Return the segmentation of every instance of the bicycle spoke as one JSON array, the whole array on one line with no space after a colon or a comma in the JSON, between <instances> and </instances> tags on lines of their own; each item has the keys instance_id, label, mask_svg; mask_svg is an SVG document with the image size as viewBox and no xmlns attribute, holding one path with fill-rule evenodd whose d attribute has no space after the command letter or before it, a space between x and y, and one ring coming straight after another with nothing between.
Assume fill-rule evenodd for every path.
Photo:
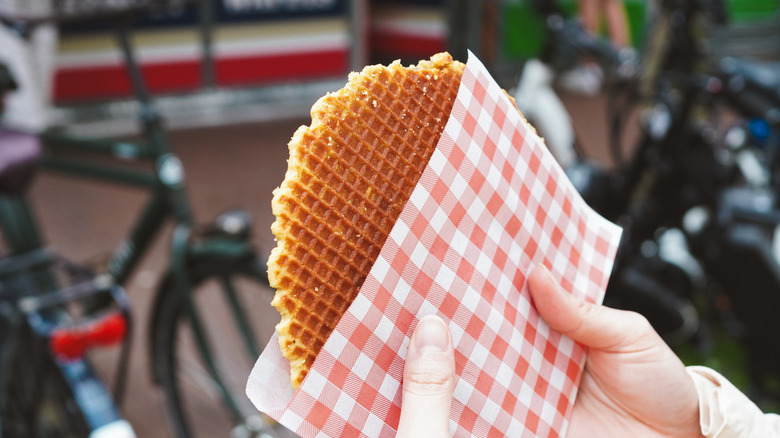
<instances>
[{"instance_id":1,"label":"bicycle spoke","mask_svg":"<svg viewBox=\"0 0 780 438\"><path fill-rule=\"evenodd\" d=\"M203 394L211 400L218 403L222 401L219 383L215 382L210 372L200 357L196 343L191 334L187 336L192 331L182 328L186 332L179 339L178 367L182 372L181 376L186 377L185 384L188 388L196 388L199 394ZM217 352L218 362L218 369L232 371L227 377L231 377L236 370L242 369L241 363L235 355L223 349ZM214 327L209 327L211 338L227 339L233 334L222 331L213 331ZM229 379L225 382L230 389L236 385L236 379ZM244 406L238 402L239 408L246 415Z\"/></svg>"},{"instance_id":2,"label":"bicycle spoke","mask_svg":"<svg viewBox=\"0 0 780 438\"><path fill-rule=\"evenodd\" d=\"M170 412L178 438L197 438L210 436L277 437L293 436L283 427L259 413L245 395L246 379L256 359L255 353L262 350L266 337L272 331L278 317L270 303L273 293L254 268L247 265L225 270L213 269L208 265L203 270L193 269L190 277L193 285L191 301L176 299L178 291L171 289L170 302L162 308L166 313L176 316L164 321L178 321L170 326L161 326L159 350L162 354L158 357L163 385L166 389ZM189 317L191 306L195 311L194 318Z\"/></svg>"},{"instance_id":3,"label":"bicycle spoke","mask_svg":"<svg viewBox=\"0 0 780 438\"><path fill-rule=\"evenodd\" d=\"M234 317L236 323L241 334L249 355L254 361L260 354L257 342L245 312L241 301L230 278L226 276L221 276L220 281Z\"/></svg>"},{"instance_id":4,"label":"bicycle spoke","mask_svg":"<svg viewBox=\"0 0 780 438\"><path fill-rule=\"evenodd\" d=\"M204 330L202 324L191 297L188 301L190 327L196 342L197 349L213 381L218 387L223 400L234 419L234 421L239 422L243 421L243 416L237 402L227 387L221 372L218 367Z\"/></svg>"},{"instance_id":5,"label":"bicycle spoke","mask_svg":"<svg viewBox=\"0 0 780 438\"><path fill-rule=\"evenodd\" d=\"M219 386L214 382L210 373L198 361L193 358L181 358L179 365L191 383L189 386L196 388L210 399L215 402L221 401L221 398Z\"/></svg>"}]
</instances>

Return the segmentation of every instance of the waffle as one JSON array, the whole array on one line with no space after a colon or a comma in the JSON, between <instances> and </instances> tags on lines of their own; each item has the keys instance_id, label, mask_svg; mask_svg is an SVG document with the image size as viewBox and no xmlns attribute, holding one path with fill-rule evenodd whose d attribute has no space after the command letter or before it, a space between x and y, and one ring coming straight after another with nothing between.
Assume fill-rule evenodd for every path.
<instances>
[{"instance_id":1,"label":"waffle","mask_svg":"<svg viewBox=\"0 0 780 438\"><path fill-rule=\"evenodd\" d=\"M290 156L284 182L275 190L272 205L276 219L271 228L278 242L268 262L270 285L277 290L273 303L282 316L277 328L282 354L290 360L292 387L299 386L324 343L358 292L439 141L457 93L464 65L453 60L449 54L441 53L415 66L402 67L398 61L387 66L368 66L360 73L352 73L345 87L318 100L311 109L312 123L297 130L289 143Z\"/></svg>"}]
</instances>

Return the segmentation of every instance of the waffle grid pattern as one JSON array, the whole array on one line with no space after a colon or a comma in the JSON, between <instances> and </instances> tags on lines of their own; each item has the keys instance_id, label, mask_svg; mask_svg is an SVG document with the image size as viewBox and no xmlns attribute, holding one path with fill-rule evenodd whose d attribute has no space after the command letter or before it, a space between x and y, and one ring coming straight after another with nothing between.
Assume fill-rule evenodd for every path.
<instances>
[{"instance_id":1,"label":"waffle grid pattern","mask_svg":"<svg viewBox=\"0 0 780 438\"><path fill-rule=\"evenodd\" d=\"M291 361L293 383L300 383L320 349L357 293L438 142L456 96L463 66L447 56L440 55L415 67L403 68L398 62L388 66L370 66L359 74L353 74L344 89L324 97L312 108L312 126L299 128L290 143L289 170L284 182L275 194L273 208L277 219L272 228L279 244L269 260L269 273L272 284L278 291L274 303L283 316L279 329L282 350Z\"/></svg>"},{"instance_id":2,"label":"waffle grid pattern","mask_svg":"<svg viewBox=\"0 0 780 438\"><path fill-rule=\"evenodd\" d=\"M288 398L270 387L278 378L250 380L248 392L258 406L304 437L369 436L394 436L400 414L401 378L408 341L419 318L435 312L448 321L453 334L459 378L452 409L451 430L457 436L564 436L586 357L584 348L550 329L538 315L530 302L525 279L532 265L545 263L565 289L592 301L601 301L620 237L620 229L597 215L584 203L531 127L513 109L512 104L473 55L464 73L458 97L440 143L358 295L323 348L301 388ZM262 371L277 369L271 351L257 362ZM274 400L275 404L258 402L258 394Z\"/></svg>"}]
</instances>

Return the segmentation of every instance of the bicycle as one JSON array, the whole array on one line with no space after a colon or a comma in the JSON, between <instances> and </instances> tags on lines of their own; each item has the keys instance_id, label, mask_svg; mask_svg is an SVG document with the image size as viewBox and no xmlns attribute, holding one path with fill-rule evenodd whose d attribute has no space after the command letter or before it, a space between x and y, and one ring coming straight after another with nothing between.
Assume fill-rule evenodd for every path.
<instances>
[{"instance_id":1,"label":"bicycle","mask_svg":"<svg viewBox=\"0 0 780 438\"><path fill-rule=\"evenodd\" d=\"M144 189L152 195L128 235L107 260L101 274L96 276L104 287L112 289L126 283L164 223L171 218L175 223L170 243L170 266L158 286L151 313L149 335L152 375L163 394L165 409L172 433L178 437L211 436L265 436L287 432L258 414L244 394L245 378L262 348L261 342L269 338L276 321L256 321L260 308L269 307L273 292L268 286L264 262L250 242L251 225L247 215L238 211L226 212L208 225L196 225L187 197L182 162L170 151L161 119L148 93L131 44L131 11L115 12L117 38L140 111L142 142L132 142L75 138L63 132L49 131L40 136L46 151L41 164L46 169ZM6 231L10 223L24 227L29 233L5 233L14 254L37 251L44 246L22 195L12 207L0 211L0 222ZM223 327L213 325L218 309L236 332L236 336L223 336ZM247 367L241 372L226 373L225 361L242 361ZM103 307L105 299L93 299L91 304ZM118 366L126 369L127 356L123 355ZM129 168L125 165L128 161L145 166ZM218 352L221 347L231 348L230 353ZM85 156L95 157L95 161L84 161ZM239 345L230 344L229 339L237 339ZM245 304L250 299L254 302L250 307ZM105 162L105 156L115 161Z\"/></svg>"},{"instance_id":2,"label":"bicycle","mask_svg":"<svg viewBox=\"0 0 780 438\"><path fill-rule=\"evenodd\" d=\"M121 415L108 390L84 353L88 349L122 343L122 355L128 354L127 329L131 327L128 302L122 288L109 285L82 268L70 265L42 249L5 259L0 264L0 280L3 286L0 295L0 325L3 329L0 357L3 390L0 397L0 436L67 437L107 434L128 437L135 436L131 426ZM99 312L85 312L85 303L96 298L111 299L111 308L104 305ZM128 369L119 368L114 393L120 399L123 392L122 377ZM76 306L83 312L73 312ZM60 288L59 284L72 284Z\"/></svg>"},{"instance_id":3,"label":"bicycle","mask_svg":"<svg viewBox=\"0 0 780 438\"><path fill-rule=\"evenodd\" d=\"M556 1L531 1L530 6L546 25L547 39L538 58L530 58L524 62L514 94L515 99L522 113L540 132L545 139L545 143L561 166L565 169L584 159L573 128L570 115L553 87L558 76L571 70L585 60L594 60L605 73L608 87L619 87L631 80L636 73L635 53L631 50L620 50L602 38L589 34L578 20L566 16Z\"/></svg>"},{"instance_id":4,"label":"bicycle","mask_svg":"<svg viewBox=\"0 0 780 438\"><path fill-rule=\"evenodd\" d=\"M767 312L780 306L780 262L771 248L780 219L777 200L777 146L767 146L763 151L751 144L740 123L726 130L721 140L718 115L725 106L742 120L758 117L775 133L780 126L780 97L775 88L778 83L761 79L780 75L780 66L762 65L734 58L711 58L703 44L707 35L705 22L720 24L726 19L724 2L709 0L665 0L659 3L659 25L668 27L656 31L644 56L645 75L624 95L610 95L611 147L617 168L609 173L590 173L600 180L600 199L591 204L604 215L624 225L624 233L605 303L642 312L673 347L691 345L702 352L710 349L717 330L745 344L751 382L760 393L767 380L777 376L780 351L769 333L777 333L777 319ZM641 135L627 157L623 143L628 115L638 108ZM763 394L777 399L778 394Z\"/></svg>"},{"instance_id":5,"label":"bicycle","mask_svg":"<svg viewBox=\"0 0 780 438\"><path fill-rule=\"evenodd\" d=\"M39 237L30 226L28 205L22 194L29 183L40 155L40 143L32 136L0 129L0 221L6 234L6 242L16 255L0 258L0 437L30 436L84 436L90 433L110 433L134 436L131 426L121 417L114 403L96 403L92 400L110 400L109 391L82 353L94 344L104 346L122 342L122 356L128 355L129 339L125 334L130 324L129 308L123 289L102 284L87 271L64 262L41 248ZM0 64L0 98L18 86L9 70ZM84 302L100 295L107 295L100 313L91 312L83 306ZM116 395L121 399L125 366L117 370Z\"/></svg>"}]
</instances>

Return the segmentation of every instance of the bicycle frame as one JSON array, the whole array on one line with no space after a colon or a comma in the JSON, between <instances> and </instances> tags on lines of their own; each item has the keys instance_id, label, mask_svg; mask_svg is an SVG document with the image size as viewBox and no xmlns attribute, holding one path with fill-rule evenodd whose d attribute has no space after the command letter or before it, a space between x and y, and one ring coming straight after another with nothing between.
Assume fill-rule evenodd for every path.
<instances>
[{"instance_id":1,"label":"bicycle frame","mask_svg":"<svg viewBox=\"0 0 780 438\"><path fill-rule=\"evenodd\" d=\"M230 262L238 258L254 256L254 250L246 239L234 239L207 237L195 244L191 240L194 229L194 220L185 190L184 171L180 160L170 151L161 119L151 101L130 42L129 17L121 17L117 29L117 36L135 96L140 105L145 143L139 144L125 142L77 139L66 135L49 133L43 135L44 143L53 150L86 152L92 155L109 155L121 160L143 161L154 164L154 171L130 170L102 163L88 163L51 155L45 157L43 163L45 168L79 176L90 177L145 189L152 194L126 240L117 247L108 260L107 271L117 284L124 284L147 250L167 218L173 218L176 225L171 241L172 260L169 272L188 309L190 324L200 354L219 389L224 402L236 419L243 418L237 402L228 390L221 372L217 368L201 320L191 296L191 285L187 267L192 261L208 258ZM224 288L237 324L247 345L257 345L249 328L246 316L232 287L227 283ZM256 348L251 349L255 355L260 355Z\"/></svg>"},{"instance_id":2,"label":"bicycle frame","mask_svg":"<svg viewBox=\"0 0 780 438\"><path fill-rule=\"evenodd\" d=\"M140 160L154 163L156 171L130 170L104 164L87 163L54 156L45 157L43 163L46 168L71 174L145 188L152 192L152 196L137 221L128 239L115 250L109 261L108 271L119 284L127 279L161 227L166 217L171 216L179 223L192 224L193 220L184 188L184 177L181 162L168 149L168 141L163 130L160 117L151 102L130 43L129 19L125 16L119 23L117 35L134 92L141 107L141 117L146 144L139 144L126 142L84 139L53 133L43 134L46 145L59 150L67 149L84 151L93 154L107 154L122 160Z\"/></svg>"}]
</instances>

